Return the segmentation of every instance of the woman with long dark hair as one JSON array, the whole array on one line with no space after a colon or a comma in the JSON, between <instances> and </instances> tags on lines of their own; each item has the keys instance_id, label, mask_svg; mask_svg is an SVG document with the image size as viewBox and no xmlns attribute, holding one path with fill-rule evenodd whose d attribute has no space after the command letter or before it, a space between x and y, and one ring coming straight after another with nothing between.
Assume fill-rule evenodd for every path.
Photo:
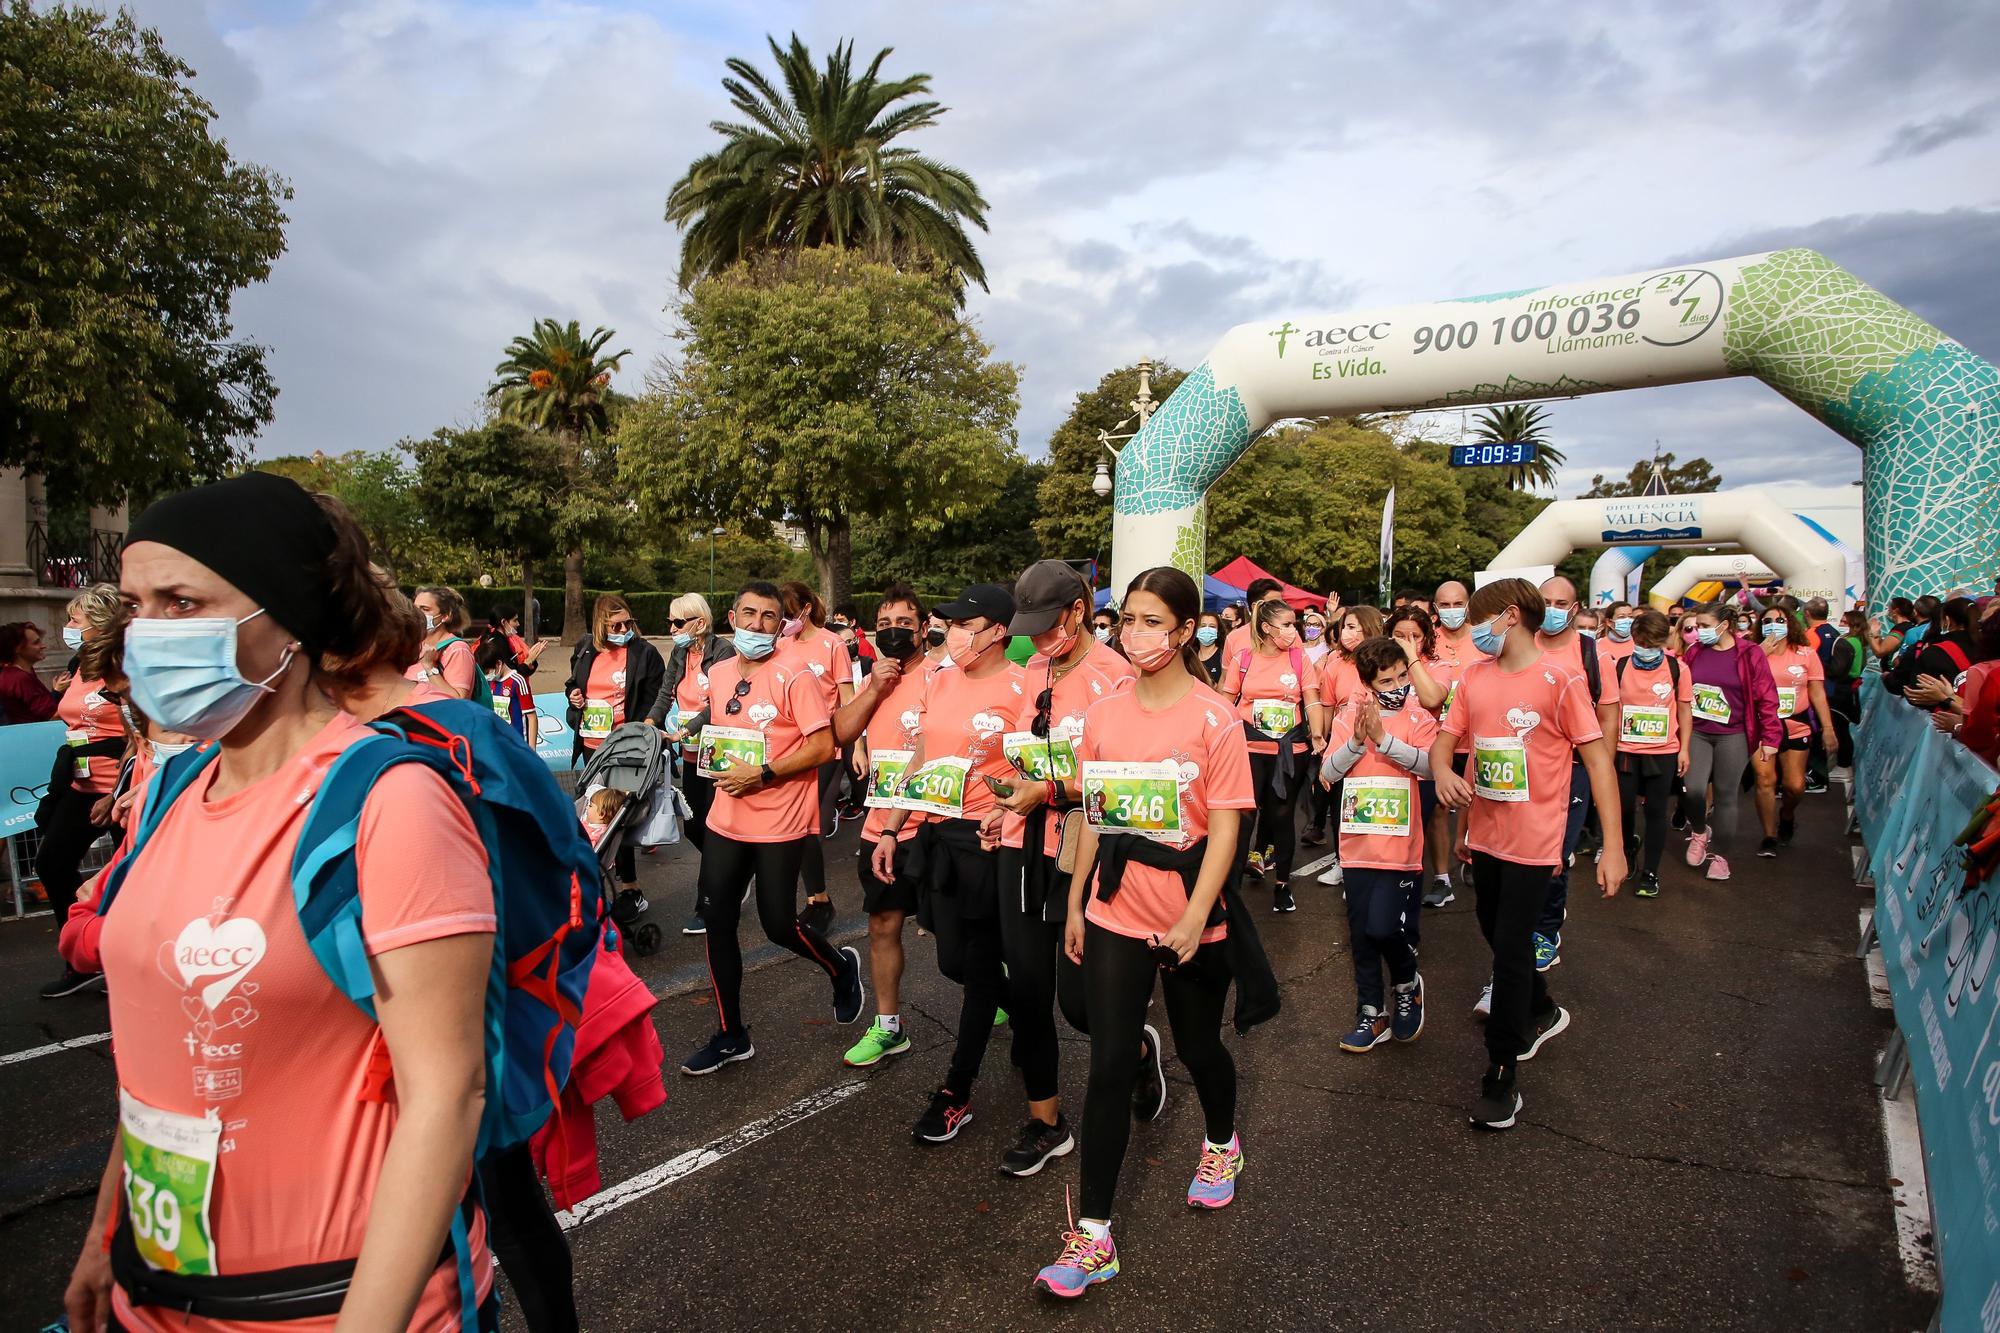
<instances>
[{"instance_id":1,"label":"woman with long dark hair","mask_svg":"<svg viewBox=\"0 0 2000 1333\"><path fill-rule=\"evenodd\" d=\"M1246 734L1257 799L1257 817L1246 860L1252 874L1272 874L1272 911L1287 914L1297 909L1289 884L1295 849L1295 812L1300 789L1308 779L1304 773L1305 756L1320 749L1326 729L1319 688L1299 642L1294 609L1274 597L1253 607L1249 643L1225 664L1221 692L1230 700Z\"/></svg>"}]
</instances>

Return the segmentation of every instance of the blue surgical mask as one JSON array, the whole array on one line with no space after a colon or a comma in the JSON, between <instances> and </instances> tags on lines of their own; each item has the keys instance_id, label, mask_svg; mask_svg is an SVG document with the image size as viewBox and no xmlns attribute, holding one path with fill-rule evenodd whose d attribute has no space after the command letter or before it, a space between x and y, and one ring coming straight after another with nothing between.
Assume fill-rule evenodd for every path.
<instances>
[{"instance_id":1,"label":"blue surgical mask","mask_svg":"<svg viewBox=\"0 0 2000 1333\"><path fill-rule=\"evenodd\" d=\"M1376 698L1380 707L1386 711L1398 711L1404 706L1413 688L1407 684L1388 690L1375 690Z\"/></svg>"},{"instance_id":2,"label":"blue surgical mask","mask_svg":"<svg viewBox=\"0 0 2000 1333\"><path fill-rule=\"evenodd\" d=\"M261 681L248 681L237 665L237 626L265 613L261 609L240 620L225 617L177 619L140 618L132 621L125 632L124 663L135 704L161 728L206 740L218 740L232 730L290 666L297 644L288 645L277 667Z\"/></svg>"},{"instance_id":3,"label":"blue surgical mask","mask_svg":"<svg viewBox=\"0 0 2000 1333\"><path fill-rule=\"evenodd\" d=\"M605 640L613 646L622 647L630 643L635 636L633 631L626 631L618 633L608 633Z\"/></svg>"},{"instance_id":4,"label":"blue surgical mask","mask_svg":"<svg viewBox=\"0 0 2000 1333\"><path fill-rule=\"evenodd\" d=\"M1579 627L1578 632L1579 636L1588 638L1595 639L1597 635L1597 631L1590 628Z\"/></svg>"},{"instance_id":5,"label":"blue surgical mask","mask_svg":"<svg viewBox=\"0 0 2000 1333\"><path fill-rule=\"evenodd\" d=\"M1704 646L1715 646L1720 636L1720 631L1718 627L1712 626L1697 626L1696 631L1697 641Z\"/></svg>"},{"instance_id":6,"label":"blue surgical mask","mask_svg":"<svg viewBox=\"0 0 2000 1333\"><path fill-rule=\"evenodd\" d=\"M1100 643L1110 643L1112 632L1109 627L1099 627L1093 631L1095 639Z\"/></svg>"},{"instance_id":7,"label":"blue surgical mask","mask_svg":"<svg viewBox=\"0 0 2000 1333\"><path fill-rule=\"evenodd\" d=\"M1630 638L1633 625L1633 617L1616 617L1612 622L1611 632L1613 638L1622 641Z\"/></svg>"},{"instance_id":8,"label":"blue surgical mask","mask_svg":"<svg viewBox=\"0 0 2000 1333\"><path fill-rule=\"evenodd\" d=\"M1635 663L1642 668L1649 668L1657 667L1661 662L1664 656L1664 648L1635 647L1632 653L1632 657Z\"/></svg>"},{"instance_id":9,"label":"blue surgical mask","mask_svg":"<svg viewBox=\"0 0 2000 1333\"><path fill-rule=\"evenodd\" d=\"M1542 625L1543 632L1556 635L1566 629L1570 621L1571 613L1568 608L1545 607Z\"/></svg>"},{"instance_id":10,"label":"blue surgical mask","mask_svg":"<svg viewBox=\"0 0 2000 1333\"><path fill-rule=\"evenodd\" d=\"M61 638L66 647L73 651L80 650L83 644L83 633L80 628L72 625L65 625L61 631Z\"/></svg>"},{"instance_id":11,"label":"blue surgical mask","mask_svg":"<svg viewBox=\"0 0 2000 1333\"><path fill-rule=\"evenodd\" d=\"M770 655L774 649L777 636L772 634L737 629L733 637L736 650L741 657L753 661L760 660Z\"/></svg>"},{"instance_id":12,"label":"blue surgical mask","mask_svg":"<svg viewBox=\"0 0 2000 1333\"><path fill-rule=\"evenodd\" d=\"M692 645L694 641L694 635L684 632L674 634L672 640L675 646L681 648L686 648Z\"/></svg>"},{"instance_id":13,"label":"blue surgical mask","mask_svg":"<svg viewBox=\"0 0 2000 1333\"><path fill-rule=\"evenodd\" d=\"M163 765L171 758L192 748L192 742L171 743L148 740L147 744L156 767Z\"/></svg>"},{"instance_id":14,"label":"blue surgical mask","mask_svg":"<svg viewBox=\"0 0 2000 1333\"><path fill-rule=\"evenodd\" d=\"M1216 628L1212 626L1199 626L1196 631L1197 641L1204 646L1212 645L1216 642L1218 637Z\"/></svg>"},{"instance_id":15,"label":"blue surgical mask","mask_svg":"<svg viewBox=\"0 0 2000 1333\"><path fill-rule=\"evenodd\" d=\"M1788 626L1782 622L1767 622L1761 625L1761 635L1767 639L1777 639L1785 637L1788 632Z\"/></svg>"},{"instance_id":16,"label":"blue surgical mask","mask_svg":"<svg viewBox=\"0 0 2000 1333\"><path fill-rule=\"evenodd\" d=\"M1467 608L1461 607L1440 607L1438 611L1438 619L1445 628L1455 631L1463 626L1467 618Z\"/></svg>"},{"instance_id":17,"label":"blue surgical mask","mask_svg":"<svg viewBox=\"0 0 2000 1333\"><path fill-rule=\"evenodd\" d=\"M1499 617L1493 619L1472 627L1471 640L1475 648L1488 656L1497 657L1500 653L1506 637L1506 631L1496 631L1494 627Z\"/></svg>"}]
</instances>

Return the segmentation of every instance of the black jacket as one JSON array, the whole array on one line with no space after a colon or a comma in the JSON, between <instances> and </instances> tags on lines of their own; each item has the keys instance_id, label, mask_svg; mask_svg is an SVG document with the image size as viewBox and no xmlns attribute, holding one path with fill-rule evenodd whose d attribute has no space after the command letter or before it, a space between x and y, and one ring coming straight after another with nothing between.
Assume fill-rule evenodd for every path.
<instances>
[{"instance_id":1,"label":"black jacket","mask_svg":"<svg viewBox=\"0 0 2000 1333\"><path fill-rule=\"evenodd\" d=\"M642 637L635 636L626 647L626 672L624 714L627 721L643 721L665 678L665 664L658 650ZM573 651L569 676L564 685L565 700L571 690L587 690L591 672L598 650L594 637L585 637ZM566 706L566 719L573 732L580 728L582 710L572 703ZM585 750L579 733L573 745L572 765L576 764Z\"/></svg>"},{"instance_id":2,"label":"black jacket","mask_svg":"<svg viewBox=\"0 0 2000 1333\"><path fill-rule=\"evenodd\" d=\"M662 727L673 702L678 683L684 673L688 650L676 644L666 660L666 667L658 691L645 715L647 721ZM736 655L732 640L710 633L702 647L701 670L704 675L718 662L732 658ZM707 710L681 720L681 727L691 733L696 732L708 719Z\"/></svg>"}]
</instances>

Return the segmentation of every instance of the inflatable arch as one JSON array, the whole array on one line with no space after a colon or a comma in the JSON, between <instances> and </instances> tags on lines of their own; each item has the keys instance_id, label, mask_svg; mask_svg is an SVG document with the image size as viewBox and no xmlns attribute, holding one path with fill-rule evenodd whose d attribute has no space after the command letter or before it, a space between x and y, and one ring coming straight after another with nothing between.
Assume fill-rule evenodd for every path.
<instances>
[{"instance_id":1,"label":"inflatable arch","mask_svg":"<svg viewBox=\"0 0 2000 1333\"><path fill-rule=\"evenodd\" d=\"M1814 251L1790 250L1438 303L1331 315L1293 311L1230 330L1120 453L1114 502L1113 581L1119 591L1147 566L1172 562L1199 578L1204 568L1204 495L1259 432L1284 419L1540 399L1741 375L1756 376L1862 448L1867 570L1875 597L1913 595L1991 578L2000 554L2000 370Z\"/></svg>"},{"instance_id":2,"label":"inflatable arch","mask_svg":"<svg viewBox=\"0 0 2000 1333\"><path fill-rule=\"evenodd\" d=\"M1673 607L1700 583L1716 580L1734 580L1741 583L1762 582L1768 583L1779 576L1754 555L1740 553L1732 555L1694 555L1683 559L1664 575L1647 594L1647 602L1656 609L1667 610Z\"/></svg>"},{"instance_id":3,"label":"inflatable arch","mask_svg":"<svg viewBox=\"0 0 2000 1333\"><path fill-rule=\"evenodd\" d=\"M1762 491L1749 489L1684 496L1621 497L1556 501L1541 510L1495 558L1488 573L1528 566L1555 565L1577 549L1644 543L1651 547L1741 545L1765 559L1801 597L1819 596L1840 602L1846 582L1845 560L1833 544Z\"/></svg>"},{"instance_id":4,"label":"inflatable arch","mask_svg":"<svg viewBox=\"0 0 2000 1333\"><path fill-rule=\"evenodd\" d=\"M1635 576L1640 567L1663 548L1656 546L1611 546L1603 551L1593 566L1590 578L1590 603L1601 607L1619 600L1637 603L1638 591ZM1810 515L1798 512L1795 516L1808 528L1828 542L1840 555L1845 569L1844 595L1837 610L1851 605L1865 593L1865 582L1860 555Z\"/></svg>"}]
</instances>

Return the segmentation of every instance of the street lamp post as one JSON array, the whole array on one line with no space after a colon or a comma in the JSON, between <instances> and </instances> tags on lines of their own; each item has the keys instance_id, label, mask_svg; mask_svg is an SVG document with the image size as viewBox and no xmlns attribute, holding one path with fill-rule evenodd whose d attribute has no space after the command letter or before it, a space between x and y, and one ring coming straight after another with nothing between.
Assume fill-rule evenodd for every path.
<instances>
[{"instance_id":1,"label":"street lamp post","mask_svg":"<svg viewBox=\"0 0 2000 1333\"><path fill-rule=\"evenodd\" d=\"M708 597L712 606L715 595L715 539L724 533L724 529L720 526L713 526L709 532L710 562Z\"/></svg>"},{"instance_id":2,"label":"street lamp post","mask_svg":"<svg viewBox=\"0 0 2000 1333\"><path fill-rule=\"evenodd\" d=\"M1148 358L1138 362L1139 385L1136 396L1128 405L1134 413L1116 424L1109 431L1099 430L1097 439L1105 455L1096 462L1091 485L1094 493L1100 497L1109 497L1114 491L1113 467L1122 446L1114 442L1130 440L1143 430L1149 418L1159 405L1151 395L1151 377L1156 365ZM1137 430L1125 432L1125 428L1136 418Z\"/></svg>"}]
</instances>

